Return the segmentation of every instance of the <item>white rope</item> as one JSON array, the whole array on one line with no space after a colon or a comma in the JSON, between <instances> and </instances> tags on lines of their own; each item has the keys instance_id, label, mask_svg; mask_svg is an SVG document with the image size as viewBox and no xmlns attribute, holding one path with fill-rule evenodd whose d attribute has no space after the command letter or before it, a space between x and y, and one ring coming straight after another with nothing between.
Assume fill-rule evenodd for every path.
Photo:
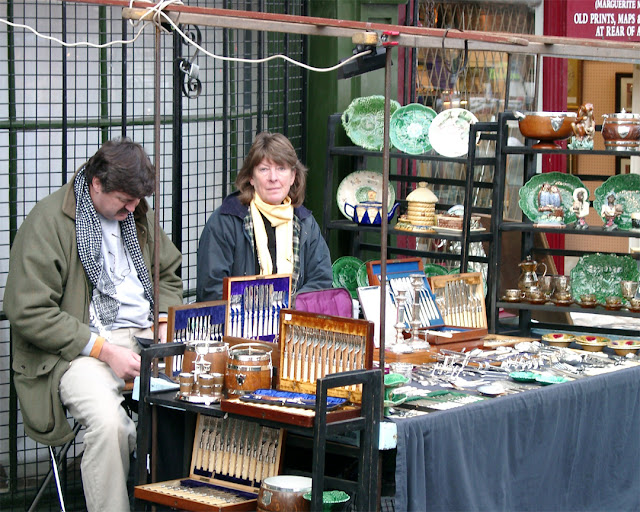
<instances>
[{"instance_id":1,"label":"white rope","mask_svg":"<svg viewBox=\"0 0 640 512\"><path fill-rule=\"evenodd\" d=\"M164 19L187 43L211 58L223 61L256 64L268 62L277 59L281 59L307 70L317 72L331 72L345 65L358 58L371 53L371 50L360 52L331 67L321 68L310 66L282 54L278 54L263 58L255 59L222 56L211 53L187 36L164 11L166 7L173 4L178 5L184 5L180 0L161 0L152 7L147 8L146 12L134 24L133 20L129 20L134 27L144 22L133 38L128 40L116 40L101 44L97 44L86 41L71 43L64 41L52 36L42 34L30 26L13 22L0 18L0 22L13 27L31 31L38 37L57 43L65 47L81 47L104 48L115 45L130 44L134 43L149 24L157 24L162 30L167 31L161 24L160 18ZM130 0L130 6L133 6L134 0ZM152 15L152 20L148 19Z\"/></svg>"}]
</instances>

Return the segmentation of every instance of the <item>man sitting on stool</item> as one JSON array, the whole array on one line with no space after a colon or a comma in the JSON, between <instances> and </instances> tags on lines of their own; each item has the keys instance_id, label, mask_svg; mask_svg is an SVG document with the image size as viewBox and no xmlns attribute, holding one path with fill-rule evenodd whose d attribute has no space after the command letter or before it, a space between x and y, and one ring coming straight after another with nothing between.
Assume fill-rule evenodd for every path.
<instances>
[{"instance_id":1,"label":"man sitting on stool","mask_svg":"<svg viewBox=\"0 0 640 512\"><path fill-rule=\"evenodd\" d=\"M159 266L159 312L167 313L169 305L182 304L182 281L178 273L182 255L163 231L159 232L159 262L154 261L154 215L144 198L152 194L155 187L155 170L142 147L127 138L106 142L76 173L71 181L35 205L19 229L12 248L3 306L12 327L13 370L26 433L39 443L59 446L74 437L64 408L86 428L81 471L88 511L124 511L130 509L126 484L131 454L135 447L136 426L121 406L124 381L140 374L140 350L134 336L150 337L153 324L153 268ZM166 341L166 323L161 323L158 334L161 341Z\"/></svg>"}]
</instances>

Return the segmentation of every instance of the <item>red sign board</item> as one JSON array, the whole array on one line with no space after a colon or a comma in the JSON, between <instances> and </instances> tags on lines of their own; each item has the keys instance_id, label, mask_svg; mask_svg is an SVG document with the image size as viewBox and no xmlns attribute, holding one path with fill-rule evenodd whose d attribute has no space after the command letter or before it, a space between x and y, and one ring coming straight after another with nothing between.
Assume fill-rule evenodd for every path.
<instances>
[{"instance_id":1,"label":"red sign board","mask_svg":"<svg viewBox=\"0 0 640 512\"><path fill-rule=\"evenodd\" d=\"M567 0L567 36L571 37L619 41L636 42L640 41L640 0Z\"/></svg>"}]
</instances>

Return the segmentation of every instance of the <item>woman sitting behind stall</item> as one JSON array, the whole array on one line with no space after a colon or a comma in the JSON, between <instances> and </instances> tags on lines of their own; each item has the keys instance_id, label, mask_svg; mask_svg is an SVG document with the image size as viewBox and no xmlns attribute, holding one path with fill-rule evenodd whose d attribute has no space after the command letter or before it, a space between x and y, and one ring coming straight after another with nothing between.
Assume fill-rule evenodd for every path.
<instances>
[{"instance_id":1,"label":"woman sitting behind stall","mask_svg":"<svg viewBox=\"0 0 640 512\"><path fill-rule=\"evenodd\" d=\"M237 191L224 199L222 205L214 211L205 226L200 238L197 261L197 301L218 300L222 298L223 278L231 276L242 276L280 274L292 274L292 293L328 288L332 285L331 259L328 247L311 212L302 205L305 194L307 168L300 162L290 141L283 134L263 132L258 134L236 178Z\"/></svg>"}]
</instances>

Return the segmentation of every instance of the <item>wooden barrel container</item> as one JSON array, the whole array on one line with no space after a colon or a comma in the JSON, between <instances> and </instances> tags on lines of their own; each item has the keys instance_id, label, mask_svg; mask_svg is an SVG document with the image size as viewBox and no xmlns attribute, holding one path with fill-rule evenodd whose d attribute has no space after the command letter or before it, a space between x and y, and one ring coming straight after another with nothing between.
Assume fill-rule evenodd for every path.
<instances>
[{"instance_id":1,"label":"wooden barrel container","mask_svg":"<svg viewBox=\"0 0 640 512\"><path fill-rule=\"evenodd\" d=\"M312 486L312 479L308 477L289 475L278 475L269 477L263 480L260 487L257 503L257 512L306 512L310 510L310 502L303 497L305 493L311 492Z\"/></svg>"},{"instance_id":2,"label":"wooden barrel container","mask_svg":"<svg viewBox=\"0 0 640 512\"><path fill-rule=\"evenodd\" d=\"M272 371L271 348L264 344L260 343L245 343L234 346L230 349L225 376L225 387L227 394L231 397L241 395L255 391L257 389L269 389L271 385Z\"/></svg>"}]
</instances>

